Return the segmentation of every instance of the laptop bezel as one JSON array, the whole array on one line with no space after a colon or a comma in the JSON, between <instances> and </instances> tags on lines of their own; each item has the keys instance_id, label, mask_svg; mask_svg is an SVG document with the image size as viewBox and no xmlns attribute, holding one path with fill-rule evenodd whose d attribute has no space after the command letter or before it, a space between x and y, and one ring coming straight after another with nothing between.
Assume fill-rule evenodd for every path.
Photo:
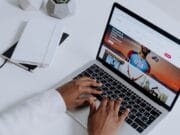
<instances>
[{"instance_id":1,"label":"laptop bezel","mask_svg":"<svg viewBox=\"0 0 180 135\"><path fill-rule=\"evenodd\" d=\"M124 12L130 16L134 18L142 23L156 31L169 39L180 45L180 39L179 39L165 31L151 23L138 15L134 13L128 9L124 7L118 3L115 2L111 10L109 18L106 25L102 39L100 45L96 58L96 60L97 60L103 64L106 67L119 76L129 83L145 95L155 102L160 105L164 108L169 111L171 111L173 107L179 96L180 92L177 92L176 97L175 97L173 102L172 102L171 106L169 106L161 102L161 101L154 97L146 91L141 87L134 82L132 81L127 77L114 68L113 68L99 57L100 52L103 44L105 35L109 24L112 17L113 12L115 8L117 8Z\"/></svg>"}]
</instances>

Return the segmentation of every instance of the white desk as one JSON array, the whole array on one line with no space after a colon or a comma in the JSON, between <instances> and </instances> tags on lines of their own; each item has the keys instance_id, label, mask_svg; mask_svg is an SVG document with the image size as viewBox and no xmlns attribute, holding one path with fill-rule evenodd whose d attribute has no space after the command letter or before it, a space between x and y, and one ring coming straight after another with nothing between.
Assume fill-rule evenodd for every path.
<instances>
[{"instance_id":1,"label":"white desk","mask_svg":"<svg viewBox=\"0 0 180 135\"><path fill-rule=\"evenodd\" d=\"M48 68L35 71L34 73L30 73L19 68L11 64L6 64L0 71L0 111L16 104L31 96L36 93L49 89L55 85L64 77L85 63L95 58L99 45L112 4L112 0L77 0L77 11L76 15L65 19L63 21L66 27L66 32L70 33L70 37L64 42L62 46L58 48L53 64ZM137 13L141 15L170 32L179 37L180 37L180 33L177 29L178 26L178 22L168 18L171 18L153 6L148 4L148 2L141 0L134 2L130 0L119 0L121 3ZM57 20L47 16L46 15L43 7L40 12L25 12L20 9L17 5L17 0L0 0L0 26L2 20L11 19L27 20L33 17L41 17L49 19ZM180 112L180 101L179 99L173 110L168 117L163 120L149 135L167 135L172 134L177 135L179 131L178 128L179 128ZM57 121L57 126L45 130L53 131L52 134L54 135L58 134L65 135L81 135L86 134L86 130L80 126L67 115L65 114ZM7 31L9 26L8 21L5 27L0 29L1 32ZM12 36L4 37L4 41L12 40ZM153 15L152 11L156 13L156 16L151 16Z\"/></svg>"}]
</instances>

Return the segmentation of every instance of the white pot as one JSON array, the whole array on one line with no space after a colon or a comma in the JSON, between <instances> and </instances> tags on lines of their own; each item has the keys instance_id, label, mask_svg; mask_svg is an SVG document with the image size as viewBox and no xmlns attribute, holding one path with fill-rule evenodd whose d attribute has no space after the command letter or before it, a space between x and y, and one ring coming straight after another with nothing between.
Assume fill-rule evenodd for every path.
<instances>
[{"instance_id":1,"label":"white pot","mask_svg":"<svg viewBox=\"0 0 180 135\"><path fill-rule=\"evenodd\" d=\"M48 14L51 16L62 19L63 18L68 17L66 16L73 15L75 12L75 0L71 0L67 3L63 4L58 4L56 3L52 0L48 0L47 6L46 4Z\"/></svg>"},{"instance_id":2,"label":"white pot","mask_svg":"<svg viewBox=\"0 0 180 135\"><path fill-rule=\"evenodd\" d=\"M36 10L40 9L41 5L42 7L43 0L18 0L19 2L20 7L25 10Z\"/></svg>"}]
</instances>

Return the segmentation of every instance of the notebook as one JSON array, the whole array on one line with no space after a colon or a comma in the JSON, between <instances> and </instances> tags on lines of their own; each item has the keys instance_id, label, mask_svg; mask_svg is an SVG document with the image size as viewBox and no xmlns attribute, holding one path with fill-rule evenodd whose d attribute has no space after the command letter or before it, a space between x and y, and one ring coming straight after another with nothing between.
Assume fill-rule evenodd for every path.
<instances>
[{"instance_id":1,"label":"notebook","mask_svg":"<svg viewBox=\"0 0 180 135\"><path fill-rule=\"evenodd\" d=\"M23 33L11 58L12 61L18 63L23 63L27 64L36 65L39 67L45 67L50 65L51 63L57 47L60 41L62 34L62 30L63 28L62 23L58 22L57 24L57 22L41 20L37 19L38 20L30 20L27 25Z\"/></svg>"}]
</instances>

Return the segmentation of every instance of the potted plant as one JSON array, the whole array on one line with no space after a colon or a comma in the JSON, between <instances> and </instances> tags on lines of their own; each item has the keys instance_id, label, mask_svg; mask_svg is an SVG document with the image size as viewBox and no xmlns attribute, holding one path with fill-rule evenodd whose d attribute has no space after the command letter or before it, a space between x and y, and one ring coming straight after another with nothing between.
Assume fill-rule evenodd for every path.
<instances>
[{"instance_id":1,"label":"potted plant","mask_svg":"<svg viewBox=\"0 0 180 135\"><path fill-rule=\"evenodd\" d=\"M49 15L54 17L59 18L61 19L73 14L74 14L75 10L75 0L48 0L46 7L47 7L47 11Z\"/></svg>"}]
</instances>

